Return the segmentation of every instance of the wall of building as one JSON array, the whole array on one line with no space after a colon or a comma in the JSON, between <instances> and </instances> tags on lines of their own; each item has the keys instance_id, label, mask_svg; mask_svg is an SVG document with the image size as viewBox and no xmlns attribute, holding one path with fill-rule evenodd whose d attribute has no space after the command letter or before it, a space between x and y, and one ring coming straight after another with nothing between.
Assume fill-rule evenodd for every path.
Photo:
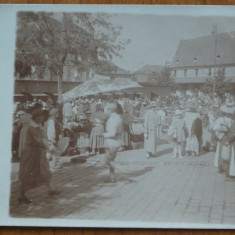
<instances>
[{"instance_id":1,"label":"wall of building","mask_svg":"<svg viewBox=\"0 0 235 235\"><path fill-rule=\"evenodd\" d=\"M215 72L218 72L219 69L225 69L225 77L231 78L235 78L235 67L234 67L228 66L230 67L218 67L214 72L214 69L213 67L209 68L196 68L192 69L192 68L172 69L172 76L175 77L177 83L177 78L181 79L182 78L189 78L187 79L199 78L197 79L204 78L213 77ZM201 80L204 81L204 79Z\"/></svg>"},{"instance_id":2,"label":"wall of building","mask_svg":"<svg viewBox=\"0 0 235 235\"><path fill-rule=\"evenodd\" d=\"M45 81L43 80L39 81L31 80L33 81L27 80L15 80L14 88L14 92L15 94L19 94L22 92L26 92L34 94L34 93L39 94L37 93L49 92L53 94L57 94L58 93L57 86L58 88L58 84L57 81ZM62 92L65 92L71 89L80 84L79 82L65 82L64 80L62 87Z\"/></svg>"},{"instance_id":3,"label":"wall of building","mask_svg":"<svg viewBox=\"0 0 235 235\"><path fill-rule=\"evenodd\" d=\"M123 92L129 92L142 93L149 98L150 98L151 94L151 92L159 94L161 96L167 96L171 93L172 87L170 86L158 86L149 84L141 83L139 84L143 87L137 88L131 88L127 90L123 90Z\"/></svg>"},{"instance_id":4,"label":"wall of building","mask_svg":"<svg viewBox=\"0 0 235 235\"><path fill-rule=\"evenodd\" d=\"M142 82L146 83L149 82L149 75L147 74L134 74L134 76L133 80L137 82Z\"/></svg>"},{"instance_id":5,"label":"wall of building","mask_svg":"<svg viewBox=\"0 0 235 235\"><path fill-rule=\"evenodd\" d=\"M49 92L53 94L57 94L57 82L55 81L39 81L19 80L15 80L14 94L19 94L22 92L27 92L33 94L40 94L44 92ZM151 93L152 92L157 93L160 95L164 96L169 95L171 91L171 87L169 86L158 86L149 84L141 83L140 84L144 87L138 88L132 88L125 90L123 90L123 92L142 93L148 97L150 97ZM63 82L62 89L63 93L82 83L74 82Z\"/></svg>"}]
</instances>

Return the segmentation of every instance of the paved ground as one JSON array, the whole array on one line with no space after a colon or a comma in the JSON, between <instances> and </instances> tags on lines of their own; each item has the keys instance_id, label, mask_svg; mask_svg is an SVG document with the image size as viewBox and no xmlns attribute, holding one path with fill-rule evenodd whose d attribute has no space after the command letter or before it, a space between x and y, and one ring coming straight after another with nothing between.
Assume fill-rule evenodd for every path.
<instances>
[{"instance_id":1,"label":"paved ground","mask_svg":"<svg viewBox=\"0 0 235 235\"><path fill-rule=\"evenodd\" d=\"M188 157L181 159L172 159L172 147L165 141L161 141L158 154L154 157L150 159L146 159L143 149L121 152L119 153L116 161L120 169L117 173L117 183L106 183L108 171L102 160L102 155L88 158L84 164L72 163L64 161L64 167L53 174L53 183L61 190L61 194L52 197L48 197L44 188L40 187L31 191L28 195L33 199L33 204L29 205L19 205L17 201L17 196L18 184L17 180L18 164L13 162L12 169L12 186L10 204L10 213L12 217L63 218L126 221L174 222L203 223L230 224L235 225L235 180L227 178L223 175L217 173L217 169L213 165L213 159L214 153L207 153L198 158Z\"/></svg>"}]
</instances>

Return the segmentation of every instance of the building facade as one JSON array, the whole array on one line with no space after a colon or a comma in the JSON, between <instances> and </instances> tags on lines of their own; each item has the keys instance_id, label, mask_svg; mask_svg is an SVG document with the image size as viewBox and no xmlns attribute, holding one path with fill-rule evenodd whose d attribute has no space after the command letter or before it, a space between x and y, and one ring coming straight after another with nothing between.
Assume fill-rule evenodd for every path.
<instances>
[{"instance_id":1,"label":"building facade","mask_svg":"<svg viewBox=\"0 0 235 235\"><path fill-rule=\"evenodd\" d=\"M170 66L175 83L182 85L186 89L194 88L196 87L198 88L202 85L209 79L214 79L218 72L223 73L226 81L230 82L234 87L235 81L235 31L230 33L226 33L214 34L198 38L185 40L181 40L175 54L172 62Z\"/></svg>"}]
</instances>

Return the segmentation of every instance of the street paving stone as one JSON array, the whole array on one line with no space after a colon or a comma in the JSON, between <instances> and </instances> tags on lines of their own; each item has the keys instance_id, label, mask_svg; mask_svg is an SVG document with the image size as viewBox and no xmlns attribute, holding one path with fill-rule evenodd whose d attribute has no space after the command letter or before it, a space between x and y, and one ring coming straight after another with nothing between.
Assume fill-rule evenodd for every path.
<instances>
[{"instance_id":1,"label":"street paving stone","mask_svg":"<svg viewBox=\"0 0 235 235\"><path fill-rule=\"evenodd\" d=\"M103 155L89 157L85 163L81 164L69 162L69 158L62 158L63 168L53 172L52 183L62 192L58 195L49 197L43 185L28 192L28 196L33 199L33 203L28 205L19 204L17 200L19 190L18 179L19 163L12 163L10 210L10 216L14 217L29 218L58 218L100 220L164 222L227 224L235 225L235 179L228 178L224 175L218 173L216 168L213 166L214 154L213 152L203 154L199 157L185 157L182 159L172 159L172 145L166 140L161 140L158 152L154 157L147 160L143 149L139 149L123 152L119 152L116 161L118 168L116 174L117 178L117 182L113 183L107 183L108 175L108 169L103 160Z\"/></svg>"}]
</instances>

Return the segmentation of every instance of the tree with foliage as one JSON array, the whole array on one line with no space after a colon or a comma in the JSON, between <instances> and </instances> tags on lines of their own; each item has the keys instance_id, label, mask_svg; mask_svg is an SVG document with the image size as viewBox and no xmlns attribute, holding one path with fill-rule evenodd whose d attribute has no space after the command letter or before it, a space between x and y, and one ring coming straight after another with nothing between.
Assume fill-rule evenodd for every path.
<instances>
[{"instance_id":1,"label":"tree with foliage","mask_svg":"<svg viewBox=\"0 0 235 235\"><path fill-rule=\"evenodd\" d=\"M118 38L122 29L120 26L114 26L109 21L110 16L103 14L77 13L65 13L57 14L42 12L37 13L33 12L18 12L18 19L16 45L15 62L15 74L21 78L32 74L31 68L34 67L38 77L42 77L47 67L51 75L58 79L58 99L61 103L62 95L62 80L64 71L64 67L75 67L80 71L88 71L92 68L98 71L101 62L111 60L113 56L120 56L119 51L125 48L125 45L131 41L119 41Z\"/></svg>"},{"instance_id":2,"label":"tree with foliage","mask_svg":"<svg viewBox=\"0 0 235 235\"><path fill-rule=\"evenodd\" d=\"M164 66L162 70L161 71L159 82L162 85L172 85L174 82L171 74L171 70L168 66Z\"/></svg>"},{"instance_id":3,"label":"tree with foliage","mask_svg":"<svg viewBox=\"0 0 235 235\"><path fill-rule=\"evenodd\" d=\"M232 92L232 89L230 81L226 79L225 74L225 70L223 69L218 69L217 73L215 75L215 81L214 78L207 78L206 82L203 85L201 89L202 92L213 95L214 89L215 86L215 92L219 97L223 97L224 94L228 92Z\"/></svg>"}]
</instances>

